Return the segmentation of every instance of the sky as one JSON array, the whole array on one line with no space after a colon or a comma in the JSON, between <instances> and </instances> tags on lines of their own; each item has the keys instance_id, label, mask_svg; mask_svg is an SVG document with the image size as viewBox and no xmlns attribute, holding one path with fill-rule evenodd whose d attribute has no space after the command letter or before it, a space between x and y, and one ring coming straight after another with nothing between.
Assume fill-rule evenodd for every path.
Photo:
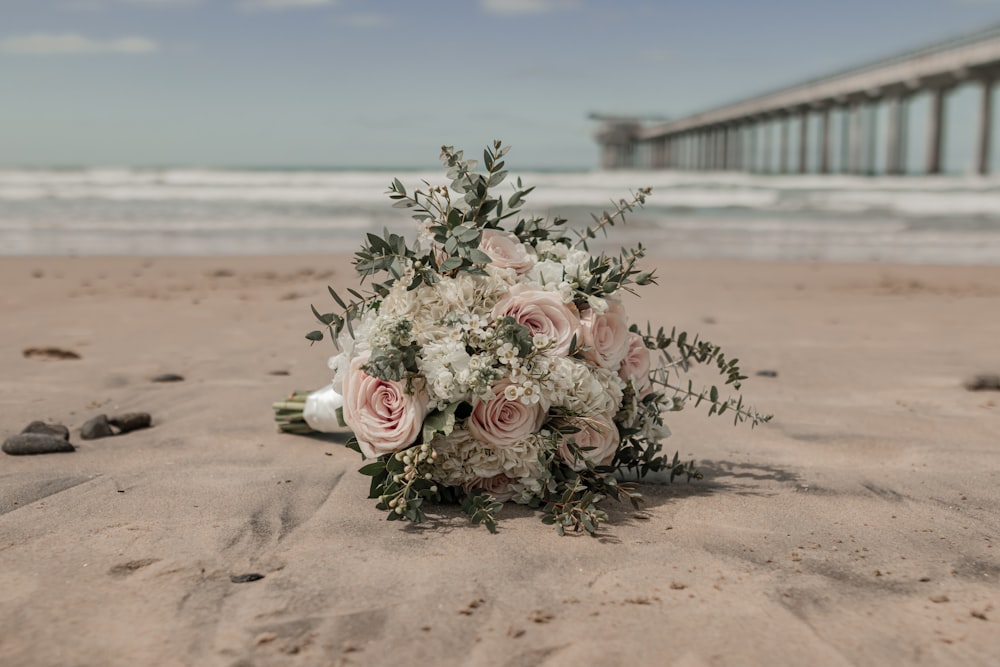
<instances>
[{"instance_id":1,"label":"sky","mask_svg":"<svg viewBox=\"0 0 1000 667\"><path fill-rule=\"evenodd\" d=\"M434 167L442 143L477 154L494 138L512 146L509 162L527 168L595 168L599 159L590 112L675 117L1000 23L1000 0L316 0L0 0L0 166L157 165L226 166Z\"/></svg>"}]
</instances>

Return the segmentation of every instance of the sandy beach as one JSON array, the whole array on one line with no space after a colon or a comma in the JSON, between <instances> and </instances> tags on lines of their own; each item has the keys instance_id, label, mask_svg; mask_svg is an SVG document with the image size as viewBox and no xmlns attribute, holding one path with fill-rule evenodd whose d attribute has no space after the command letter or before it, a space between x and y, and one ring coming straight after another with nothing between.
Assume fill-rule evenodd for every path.
<instances>
[{"instance_id":1,"label":"sandy beach","mask_svg":"<svg viewBox=\"0 0 1000 667\"><path fill-rule=\"evenodd\" d=\"M667 447L697 462L703 481L643 484L644 510L608 503L612 520L597 538L558 535L527 508L505 507L496 536L469 524L457 508L442 507L421 527L386 521L369 498L359 456L333 436L303 437L276 433L269 405L294 390L326 385L329 343L312 346L302 336L314 327L308 304L330 304L326 288L356 285L348 257L66 258L8 257L1 262L0 438L14 435L35 419L69 426L75 453L0 457L0 664L5 666L498 665L996 665L1000 642L1000 391L967 391L962 380L977 373L1000 373L1000 268L697 261L659 262L659 283L628 304L632 318L701 333L743 362L746 400L776 417L754 431L691 408L673 417ZM100 440L81 440L78 428L92 416L149 411L153 427ZM23 354L32 348L74 351L78 360ZM164 372L184 376L181 382L151 382ZM253 582L233 583L243 574L264 575Z\"/></svg>"}]
</instances>

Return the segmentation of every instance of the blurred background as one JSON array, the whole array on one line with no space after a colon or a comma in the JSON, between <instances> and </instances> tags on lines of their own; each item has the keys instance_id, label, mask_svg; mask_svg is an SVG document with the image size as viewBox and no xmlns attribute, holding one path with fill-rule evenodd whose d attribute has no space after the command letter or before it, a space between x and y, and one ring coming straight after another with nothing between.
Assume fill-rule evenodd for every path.
<instances>
[{"instance_id":1,"label":"blurred background","mask_svg":"<svg viewBox=\"0 0 1000 667\"><path fill-rule=\"evenodd\" d=\"M495 137L512 146L507 166L539 189L528 201L540 215L556 211L574 220L639 186L653 186L654 198L614 243L640 238L661 256L1000 264L1000 178L974 174L977 90L961 85L948 96L941 176L872 177L627 170L602 172L592 113L673 119L1000 23L1000 0L790 0L677 2L573 0L2 0L0 10L0 254L246 254L340 252L364 230L407 226L407 219L389 207L384 192L393 175L412 186L444 179L435 160L443 143L476 155ZM912 105L913 156L921 150L924 105ZM991 142L991 161L1000 167L1000 141Z\"/></svg>"}]
</instances>

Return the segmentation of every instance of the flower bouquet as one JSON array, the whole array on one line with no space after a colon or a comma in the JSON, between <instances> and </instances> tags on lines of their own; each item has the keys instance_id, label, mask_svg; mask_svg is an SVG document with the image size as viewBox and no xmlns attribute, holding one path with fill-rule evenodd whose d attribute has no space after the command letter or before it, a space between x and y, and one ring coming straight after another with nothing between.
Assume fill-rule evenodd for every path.
<instances>
[{"instance_id":1,"label":"flower bouquet","mask_svg":"<svg viewBox=\"0 0 1000 667\"><path fill-rule=\"evenodd\" d=\"M443 147L441 155L450 183L409 192L397 178L387 191L396 208L410 209L420 231L413 242L395 234L369 234L353 261L367 292L349 289L346 296L329 289L339 312L315 313L340 352L330 359L333 385L313 394L300 392L274 406L280 426L290 432L326 431L333 415L354 433L348 444L369 461L360 471L372 478L370 495L391 520L425 521L428 502L458 502L474 522L495 530L496 514L507 500L539 508L560 533L571 530L593 534L607 517L600 504L607 498L640 502L634 484L622 480L621 472L640 477L656 472L699 478L694 466L662 453L662 440L670 434L662 416L691 401L708 404L708 412L755 425L770 419L743 404L742 397L722 398L716 385L699 390L678 378L695 363L714 367L734 390L744 378L736 362L707 341L630 322L620 295L656 282L653 274L639 269L643 246L610 255L591 253L587 244L645 202L649 189L639 189L570 238L566 219L522 216L519 211L532 189L517 179L507 198L491 194L505 180L504 157L508 150L497 140L483 152L484 172L453 147ZM324 330L306 334L311 342L324 339Z\"/></svg>"}]
</instances>

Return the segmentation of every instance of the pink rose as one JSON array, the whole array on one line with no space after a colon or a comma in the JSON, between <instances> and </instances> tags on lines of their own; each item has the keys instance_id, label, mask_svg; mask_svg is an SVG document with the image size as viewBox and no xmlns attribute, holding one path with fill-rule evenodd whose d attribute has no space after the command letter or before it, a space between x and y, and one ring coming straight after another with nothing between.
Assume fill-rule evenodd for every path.
<instances>
[{"instance_id":1,"label":"pink rose","mask_svg":"<svg viewBox=\"0 0 1000 667\"><path fill-rule=\"evenodd\" d=\"M368 354L354 358L343 380L343 420L353 432L364 455L370 458L399 451L415 443L421 432L423 422L428 412L428 398L425 392L407 393L405 383L381 380L365 373L361 368L368 360Z\"/></svg>"},{"instance_id":2,"label":"pink rose","mask_svg":"<svg viewBox=\"0 0 1000 667\"><path fill-rule=\"evenodd\" d=\"M559 446L559 453L563 460L575 470L579 471L585 469L586 465L583 460L575 460L569 448L569 440L573 440L578 448L594 448L589 451L581 452L582 456L598 465L606 465L612 462L620 441L619 433L614 423L602 417L577 418L573 424L580 429L578 432L564 435Z\"/></svg>"},{"instance_id":3,"label":"pink rose","mask_svg":"<svg viewBox=\"0 0 1000 667\"><path fill-rule=\"evenodd\" d=\"M493 387L495 397L489 400L477 402L467 421L467 430L477 440L495 447L505 447L513 445L529 437L538 431L546 416L540 404L527 405L518 400L508 400L504 394L504 389L512 384L507 380L503 380Z\"/></svg>"},{"instance_id":4,"label":"pink rose","mask_svg":"<svg viewBox=\"0 0 1000 667\"><path fill-rule=\"evenodd\" d=\"M479 249L491 257L493 265L502 268L509 268L515 270L518 275L523 275L534 265L534 259L526 248L513 233L494 229L483 229L482 236Z\"/></svg>"},{"instance_id":5,"label":"pink rose","mask_svg":"<svg viewBox=\"0 0 1000 667\"><path fill-rule=\"evenodd\" d=\"M557 293L534 289L522 284L516 284L508 291L508 295L499 301L493 308L492 315L495 320L509 316L530 330L532 337L543 333L554 345L546 352L552 356L567 356L573 337L580 331L580 317L574 305L564 303Z\"/></svg>"},{"instance_id":6,"label":"pink rose","mask_svg":"<svg viewBox=\"0 0 1000 667\"><path fill-rule=\"evenodd\" d=\"M463 484L463 489L467 494L476 489L480 489L492 495L499 502L505 502L511 499L515 492L509 487L514 480L502 473L499 474L488 478L479 478Z\"/></svg>"},{"instance_id":7,"label":"pink rose","mask_svg":"<svg viewBox=\"0 0 1000 667\"><path fill-rule=\"evenodd\" d=\"M601 367L614 370L619 368L629 349L629 335L627 318L623 304L617 300L608 299L608 309L602 313L598 313L592 308L586 311L581 318L581 343L588 348L584 352L584 357Z\"/></svg>"},{"instance_id":8,"label":"pink rose","mask_svg":"<svg viewBox=\"0 0 1000 667\"><path fill-rule=\"evenodd\" d=\"M628 350L619 369L619 377L626 381L631 380L636 394L640 399L651 391L649 376L651 365L651 359L650 350L645 346L642 336L630 331Z\"/></svg>"}]
</instances>

